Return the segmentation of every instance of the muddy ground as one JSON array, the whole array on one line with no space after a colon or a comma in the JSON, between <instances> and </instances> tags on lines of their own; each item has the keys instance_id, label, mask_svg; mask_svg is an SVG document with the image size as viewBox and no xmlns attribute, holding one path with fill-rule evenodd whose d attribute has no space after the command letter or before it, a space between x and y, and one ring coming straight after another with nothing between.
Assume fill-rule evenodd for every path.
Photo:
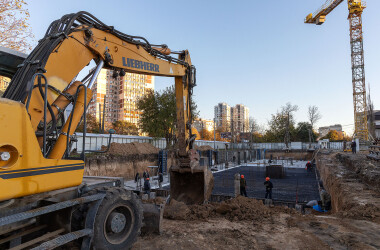
<instances>
[{"instance_id":1,"label":"muddy ground","mask_svg":"<svg viewBox=\"0 0 380 250\"><path fill-rule=\"evenodd\" d=\"M380 249L380 224L371 221L361 220L355 220L339 217L329 214L311 214L303 215L295 210L283 207L266 207L260 201L239 196L235 199L220 203L214 203L201 206L189 206L173 201L165 210L163 225L163 231L161 235L142 235L134 245L132 249L263 249Z\"/></svg>"},{"instance_id":2,"label":"muddy ground","mask_svg":"<svg viewBox=\"0 0 380 250\"><path fill-rule=\"evenodd\" d=\"M366 160L364 156L351 156L347 154L338 154L325 153L318 156L321 171L321 177L326 183L326 189L330 187L334 210L328 213L319 213L308 209L306 214L302 214L295 210L283 207L272 207L264 206L262 202L244 197L240 197L220 203L214 203L203 205L187 206L182 203L173 201L165 209L162 235L142 235L134 245L132 249L380 249L380 210L377 202L380 198L380 194L377 187L380 180L372 177L378 174L378 163Z\"/></svg>"}]
</instances>

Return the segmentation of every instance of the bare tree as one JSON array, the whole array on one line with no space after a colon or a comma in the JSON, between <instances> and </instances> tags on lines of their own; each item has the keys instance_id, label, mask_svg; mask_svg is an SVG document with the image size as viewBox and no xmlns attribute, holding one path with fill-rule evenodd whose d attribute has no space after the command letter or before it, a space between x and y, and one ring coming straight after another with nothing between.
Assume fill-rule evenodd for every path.
<instances>
[{"instance_id":1,"label":"bare tree","mask_svg":"<svg viewBox=\"0 0 380 250\"><path fill-rule=\"evenodd\" d=\"M286 123L285 128L286 128L284 141L287 149L288 147L289 149L290 137L290 125L292 121L294 121L293 111L294 112L295 112L299 109L297 105L293 105L289 102L285 104L287 105L281 107L281 112L282 116L286 118Z\"/></svg>"},{"instance_id":2,"label":"bare tree","mask_svg":"<svg viewBox=\"0 0 380 250\"><path fill-rule=\"evenodd\" d=\"M312 131L314 128L314 126L322 117L317 106L309 106L308 109L308 116Z\"/></svg>"},{"instance_id":3,"label":"bare tree","mask_svg":"<svg viewBox=\"0 0 380 250\"><path fill-rule=\"evenodd\" d=\"M32 49L30 42L30 38L34 37L32 33L28 22L29 20L29 13L26 7L27 3L23 0L0 0L0 44L1 46L25 52Z\"/></svg>"}]
</instances>

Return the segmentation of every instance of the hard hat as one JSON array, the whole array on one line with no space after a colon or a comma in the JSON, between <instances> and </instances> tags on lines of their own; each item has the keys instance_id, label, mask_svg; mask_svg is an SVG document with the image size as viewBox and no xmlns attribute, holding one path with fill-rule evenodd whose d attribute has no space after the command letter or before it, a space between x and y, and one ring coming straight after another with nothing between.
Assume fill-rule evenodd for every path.
<instances>
[{"instance_id":1,"label":"hard hat","mask_svg":"<svg viewBox=\"0 0 380 250\"><path fill-rule=\"evenodd\" d=\"M266 181L269 181L271 179L268 177L266 177Z\"/></svg>"},{"instance_id":2,"label":"hard hat","mask_svg":"<svg viewBox=\"0 0 380 250\"><path fill-rule=\"evenodd\" d=\"M244 178L244 175L241 175L241 178Z\"/></svg>"}]
</instances>

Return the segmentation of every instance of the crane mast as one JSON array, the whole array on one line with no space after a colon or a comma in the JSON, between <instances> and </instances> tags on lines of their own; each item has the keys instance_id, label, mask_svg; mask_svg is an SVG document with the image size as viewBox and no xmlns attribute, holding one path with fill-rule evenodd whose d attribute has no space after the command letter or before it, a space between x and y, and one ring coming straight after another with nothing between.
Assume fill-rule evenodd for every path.
<instances>
[{"instance_id":1,"label":"crane mast","mask_svg":"<svg viewBox=\"0 0 380 250\"><path fill-rule=\"evenodd\" d=\"M358 138L363 141L368 141L367 107L366 98L365 76L364 61L363 36L362 27L362 12L366 6L364 2L358 1L352 1L348 1L349 12L350 34L351 53L352 75L353 96L354 110L355 129L355 133Z\"/></svg>"},{"instance_id":2,"label":"crane mast","mask_svg":"<svg viewBox=\"0 0 380 250\"><path fill-rule=\"evenodd\" d=\"M366 2L359 0L348 0L348 6L349 14L348 18L350 26L351 63L352 71L353 102L354 108L355 135L362 141L368 141L367 107L366 98L365 76L364 63L363 35L362 28L362 15L363 11L366 7ZM320 25L324 23L326 16L338 6L344 0L327 0L323 6L315 12L308 15L305 19L305 23L315 24Z\"/></svg>"}]
</instances>

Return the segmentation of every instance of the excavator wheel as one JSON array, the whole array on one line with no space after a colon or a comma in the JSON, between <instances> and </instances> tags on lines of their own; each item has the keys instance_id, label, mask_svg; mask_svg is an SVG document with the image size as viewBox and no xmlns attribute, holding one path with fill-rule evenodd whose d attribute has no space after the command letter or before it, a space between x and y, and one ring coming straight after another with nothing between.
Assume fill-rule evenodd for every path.
<instances>
[{"instance_id":1,"label":"excavator wheel","mask_svg":"<svg viewBox=\"0 0 380 250\"><path fill-rule=\"evenodd\" d=\"M129 249L136 240L139 234L142 225L143 213L142 205L136 194L133 193L122 188L106 188L106 194L98 210L95 221L94 230L94 234L92 244L93 249Z\"/></svg>"}]
</instances>

